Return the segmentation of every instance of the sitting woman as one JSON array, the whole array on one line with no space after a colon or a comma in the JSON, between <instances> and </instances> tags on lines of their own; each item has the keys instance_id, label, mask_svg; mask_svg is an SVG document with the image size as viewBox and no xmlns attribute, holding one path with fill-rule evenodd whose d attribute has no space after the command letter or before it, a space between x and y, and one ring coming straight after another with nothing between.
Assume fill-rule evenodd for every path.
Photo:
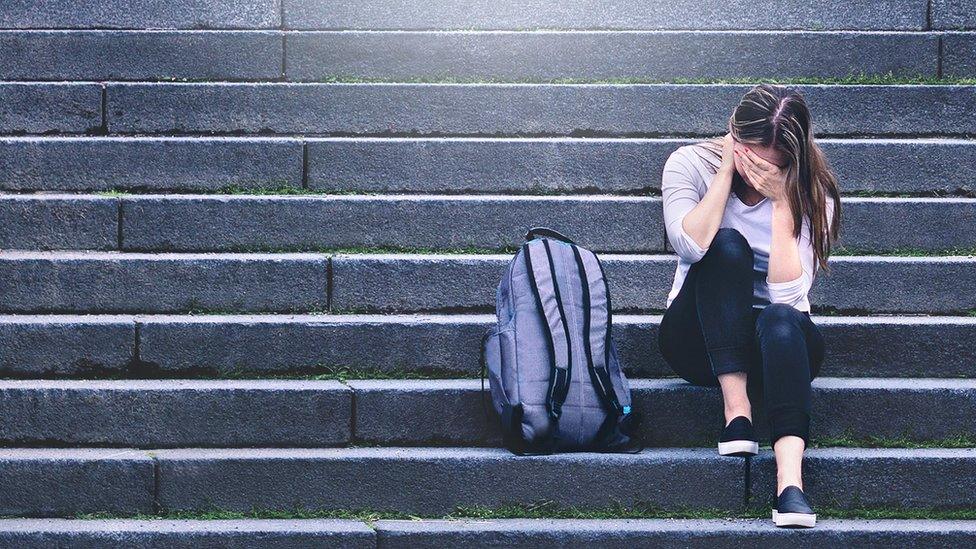
<instances>
[{"instance_id":1,"label":"sitting woman","mask_svg":"<svg viewBox=\"0 0 976 549\"><path fill-rule=\"evenodd\" d=\"M826 269L831 247L838 234L840 211L838 184L812 134L810 111L799 92L783 86L760 85L747 92L732 112L728 134L719 139L683 146L671 154L664 168L662 185L664 216L669 240L680 259L659 332L660 351L677 375L696 385L720 386L724 400L725 426L717 444L721 455L750 456L759 452L747 388L751 386L763 395L777 467L776 506L772 514L776 526L814 526L816 517L802 489L801 459L808 440L811 406L811 379L817 375L823 358L824 342L810 315L809 291L818 268Z\"/></svg>"}]
</instances>

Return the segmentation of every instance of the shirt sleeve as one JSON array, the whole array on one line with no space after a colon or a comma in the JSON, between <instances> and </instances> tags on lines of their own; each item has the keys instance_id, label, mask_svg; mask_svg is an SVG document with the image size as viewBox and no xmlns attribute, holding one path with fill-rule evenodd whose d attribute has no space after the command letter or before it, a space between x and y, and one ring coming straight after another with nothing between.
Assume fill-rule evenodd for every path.
<instances>
[{"instance_id":1,"label":"shirt sleeve","mask_svg":"<svg viewBox=\"0 0 976 549\"><path fill-rule=\"evenodd\" d=\"M810 226L808 220L804 218L803 227L797 241L802 271L800 276L794 280L774 283L770 282L767 275L766 282L768 289L770 303L781 303L789 305L802 311L809 311L808 293L814 282L817 268L812 242L810 238ZM828 223L832 223L833 201L827 203L828 210L827 215Z\"/></svg>"},{"instance_id":2,"label":"shirt sleeve","mask_svg":"<svg viewBox=\"0 0 976 549\"><path fill-rule=\"evenodd\" d=\"M687 262L694 263L700 260L708 249L700 247L683 228L683 218L700 202L701 198L696 180L699 176L697 171L679 151L675 151L669 157L664 166L662 177L662 199L664 220L669 243L679 257Z\"/></svg>"}]
</instances>

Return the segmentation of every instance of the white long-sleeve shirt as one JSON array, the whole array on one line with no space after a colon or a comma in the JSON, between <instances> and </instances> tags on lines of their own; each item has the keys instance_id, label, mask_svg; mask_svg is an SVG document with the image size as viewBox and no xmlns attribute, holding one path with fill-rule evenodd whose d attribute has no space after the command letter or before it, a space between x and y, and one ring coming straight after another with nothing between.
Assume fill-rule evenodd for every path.
<instances>
[{"instance_id":1,"label":"white long-sleeve shirt","mask_svg":"<svg viewBox=\"0 0 976 549\"><path fill-rule=\"evenodd\" d=\"M720 227L736 229L746 238L754 254L753 287L753 307L762 308L771 303L785 303L801 311L810 311L808 293L816 275L816 262L810 238L808 218L804 217L798 244L802 273L796 280L772 283L767 278L771 237L772 205L768 197L751 206L744 204L734 192L730 192ZM679 292L690 266L701 259L708 249L702 248L683 230L683 219L703 198L714 175L695 149L701 145L691 144L679 148L671 154L664 167L662 182L664 217L669 242L679 258L673 284L667 300L668 307ZM708 151L699 151L707 155Z\"/></svg>"}]
</instances>

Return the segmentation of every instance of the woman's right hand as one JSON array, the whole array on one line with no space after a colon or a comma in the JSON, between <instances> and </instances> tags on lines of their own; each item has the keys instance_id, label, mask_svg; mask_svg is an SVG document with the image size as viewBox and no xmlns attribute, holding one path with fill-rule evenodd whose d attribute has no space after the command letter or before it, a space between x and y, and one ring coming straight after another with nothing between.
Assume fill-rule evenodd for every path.
<instances>
[{"instance_id":1,"label":"woman's right hand","mask_svg":"<svg viewBox=\"0 0 976 549\"><path fill-rule=\"evenodd\" d=\"M734 157L734 141L731 133L727 133L723 138L723 144L722 163L720 167L720 170L730 174L735 170Z\"/></svg>"}]
</instances>

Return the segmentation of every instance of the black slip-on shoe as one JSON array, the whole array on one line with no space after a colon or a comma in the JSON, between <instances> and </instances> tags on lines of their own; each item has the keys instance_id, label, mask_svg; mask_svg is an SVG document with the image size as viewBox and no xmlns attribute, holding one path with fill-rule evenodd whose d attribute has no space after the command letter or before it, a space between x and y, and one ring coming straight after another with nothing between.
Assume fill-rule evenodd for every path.
<instances>
[{"instance_id":1,"label":"black slip-on shoe","mask_svg":"<svg viewBox=\"0 0 976 549\"><path fill-rule=\"evenodd\" d=\"M753 456L758 453L759 444L751 422L746 416L738 416L731 421L723 430L719 439L718 448L719 454L725 456L737 456L744 457Z\"/></svg>"},{"instance_id":2,"label":"black slip-on shoe","mask_svg":"<svg viewBox=\"0 0 976 549\"><path fill-rule=\"evenodd\" d=\"M800 488L791 485L784 489L777 499L776 505L772 512L772 518L776 527L792 527L813 528L816 523L816 516L806 496Z\"/></svg>"}]
</instances>

